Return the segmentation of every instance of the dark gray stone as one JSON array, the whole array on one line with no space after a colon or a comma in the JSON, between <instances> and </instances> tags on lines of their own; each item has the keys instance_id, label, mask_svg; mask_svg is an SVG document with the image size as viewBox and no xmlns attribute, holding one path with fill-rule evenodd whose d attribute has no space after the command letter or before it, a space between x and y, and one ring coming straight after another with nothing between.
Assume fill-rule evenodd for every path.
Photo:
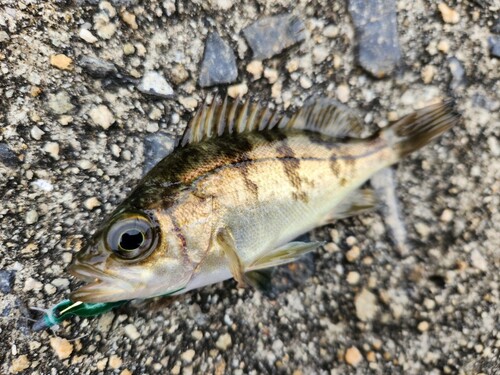
<instances>
[{"instance_id":1,"label":"dark gray stone","mask_svg":"<svg viewBox=\"0 0 500 375\"><path fill-rule=\"evenodd\" d=\"M15 275L15 271L9 270L0 270L0 292L7 294L11 292L14 281Z\"/></svg>"},{"instance_id":2,"label":"dark gray stone","mask_svg":"<svg viewBox=\"0 0 500 375\"><path fill-rule=\"evenodd\" d=\"M497 19L496 23L495 23L491 29L491 32L496 34L500 34L500 19Z\"/></svg>"},{"instance_id":3,"label":"dark gray stone","mask_svg":"<svg viewBox=\"0 0 500 375\"><path fill-rule=\"evenodd\" d=\"M451 89L455 89L465 84L466 79L465 76L465 71L461 62L461 61L454 57L452 57L448 59L448 61L449 67L452 78L450 84Z\"/></svg>"},{"instance_id":4,"label":"dark gray stone","mask_svg":"<svg viewBox=\"0 0 500 375\"><path fill-rule=\"evenodd\" d=\"M348 8L356 30L358 55L358 62L362 68L377 78L382 78L391 74L399 63L401 54L398 37L395 0L349 0Z\"/></svg>"},{"instance_id":5,"label":"dark gray stone","mask_svg":"<svg viewBox=\"0 0 500 375\"><path fill-rule=\"evenodd\" d=\"M218 34L214 32L209 35L206 41L204 55L200 70L199 81L199 85L202 87L207 87L219 84L225 84L234 82L236 79L238 74L235 56L231 48Z\"/></svg>"},{"instance_id":6,"label":"dark gray stone","mask_svg":"<svg viewBox=\"0 0 500 375\"><path fill-rule=\"evenodd\" d=\"M174 147L175 141L173 136L168 134L159 132L159 133L152 134L145 137L144 142L144 155L143 176L147 173L161 160L166 156L171 153Z\"/></svg>"},{"instance_id":7,"label":"dark gray stone","mask_svg":"<svg viewBox=\"0 0 500 375\"><path fill-rule=\"evenodd\" d=\"M490 50L490 54L495 57L500 58L500 36L492 36L488 38L488 43Z\"/></svg>"},{"instance_id":8,"label":"dark gray stone","mask_svg":"<svg viewBox=\"0 0 500 375\"><path fill-rule=\"evenodd\" d=\"M101 78L106 78L115 76L119 73L116 67L113 63L96 58L88 56L83 56L78 60L78 65L82 67L85 72L94 77Z\"/></svg>"},{"instance_id":9,"label":"dark gray stone","mask_svg":"<svg viewBox=\"0 0 500 375\"><path fill-rule=\"evenodd\" d=\"M19 160L16 155L9 147L6 143L0 143L0 163L4 164L5 166L12 167L16 166L19 162Z\"/></svg>"},{"instance_id":10,"label":"dark gray stone","mask_svg":"<svg viewBox=\"0 0 500 375\"><path fill-rule=\"evenodd\" d=\"M306 35L304 22L299 18L290 14L285 14L281 15L262 18L243 29L244 36L253 51L253 58L261 60L266 59L278 54L287 48L304 40Z\"/></svg>"}]
</instances>

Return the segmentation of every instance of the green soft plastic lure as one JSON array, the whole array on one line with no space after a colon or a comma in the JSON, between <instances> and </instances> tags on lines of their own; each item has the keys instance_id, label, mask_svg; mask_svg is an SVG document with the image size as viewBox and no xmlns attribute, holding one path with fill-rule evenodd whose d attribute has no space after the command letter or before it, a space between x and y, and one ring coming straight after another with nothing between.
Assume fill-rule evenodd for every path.
<instances>
[{"instance_id":1,"label":"green soft plastic lure","mask_svg":"<svg viewBox=\"0 0 500 375\"><path fill-rule=\"evenodd\" d=\"M45 310L44 315L34 323L32 330L39 331L58 325L63 321L75 316L84 317L84 318L97 316L109 311L114 308L122 305L128 301L122 301L103 303L85 303L78 301L76 302L66 299L55 305L52 308Z\"/></svg>"}]
</instances>

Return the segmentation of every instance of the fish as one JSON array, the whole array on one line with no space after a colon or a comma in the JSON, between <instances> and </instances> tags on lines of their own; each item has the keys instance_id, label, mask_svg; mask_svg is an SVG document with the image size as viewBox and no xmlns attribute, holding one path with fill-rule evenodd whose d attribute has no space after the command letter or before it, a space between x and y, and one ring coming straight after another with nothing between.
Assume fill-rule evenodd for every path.
<instances>
[{"instance_id":1,"label":"fish","mask_svg":"<svg viewBox=\"0 0 500 375\"><path fill-rule=\"evenodd\" d=\"M377 204L374 195L366 183L372 175L419 149L455 125L460 117L450 99L419 109L367 137L362 137L363 124L351 109L331 99L321 98L311 100L290 116L260 103L216 97L211 104L205 103L197 112L178 141L173 151L148 172L132 192L111 214L97 230L84 249L77 254L68 272L85 283L70 294L70 300L88 303L102 303L178 294L233 278L242 286L249 285L264 289L269 283L269 269L292 262L321 246L322 241L300 242L295 238L317 227L332 223L336 220L369 211Z\"/></svg>"}]
</instances>

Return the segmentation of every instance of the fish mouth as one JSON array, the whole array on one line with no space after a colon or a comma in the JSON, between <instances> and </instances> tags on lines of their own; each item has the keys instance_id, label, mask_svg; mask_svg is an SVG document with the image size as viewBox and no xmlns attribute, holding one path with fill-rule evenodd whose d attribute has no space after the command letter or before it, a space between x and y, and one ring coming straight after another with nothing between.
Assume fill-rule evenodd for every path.
<instances>
[{"instance_id":1,"label":"fish mouth","mask_svg":"<svg viewBox=\"0 0 500 375\"><path fill-rule=\"evenodd\" d=\"M107 273L92 266L80 263L75 263L67 270L70 274L87 283L69 295L72 301L78 301L90 303L113 302L128 299L136 288L129 282L123 279Z\"/></svg>"}]
</instances>

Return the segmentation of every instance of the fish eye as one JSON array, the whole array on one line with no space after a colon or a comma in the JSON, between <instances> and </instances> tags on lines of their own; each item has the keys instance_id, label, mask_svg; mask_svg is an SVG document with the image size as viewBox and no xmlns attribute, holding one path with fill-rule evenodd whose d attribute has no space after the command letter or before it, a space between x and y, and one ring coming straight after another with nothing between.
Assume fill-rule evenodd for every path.
<instances>
[{"instance_id":1,"label":"fish eye","mask_svg":"<svg viewBox=\"0 0 500 375\"><path fill-rule=\"evenodd\" d=\"M149 250L153 249L156 242L157 235L154 226L148 218L140 215L128 215L114 221L107 232L106 241L107 246L114 254L123 259L132 260L149 253Z\"/></svg>"}]
</instances>

